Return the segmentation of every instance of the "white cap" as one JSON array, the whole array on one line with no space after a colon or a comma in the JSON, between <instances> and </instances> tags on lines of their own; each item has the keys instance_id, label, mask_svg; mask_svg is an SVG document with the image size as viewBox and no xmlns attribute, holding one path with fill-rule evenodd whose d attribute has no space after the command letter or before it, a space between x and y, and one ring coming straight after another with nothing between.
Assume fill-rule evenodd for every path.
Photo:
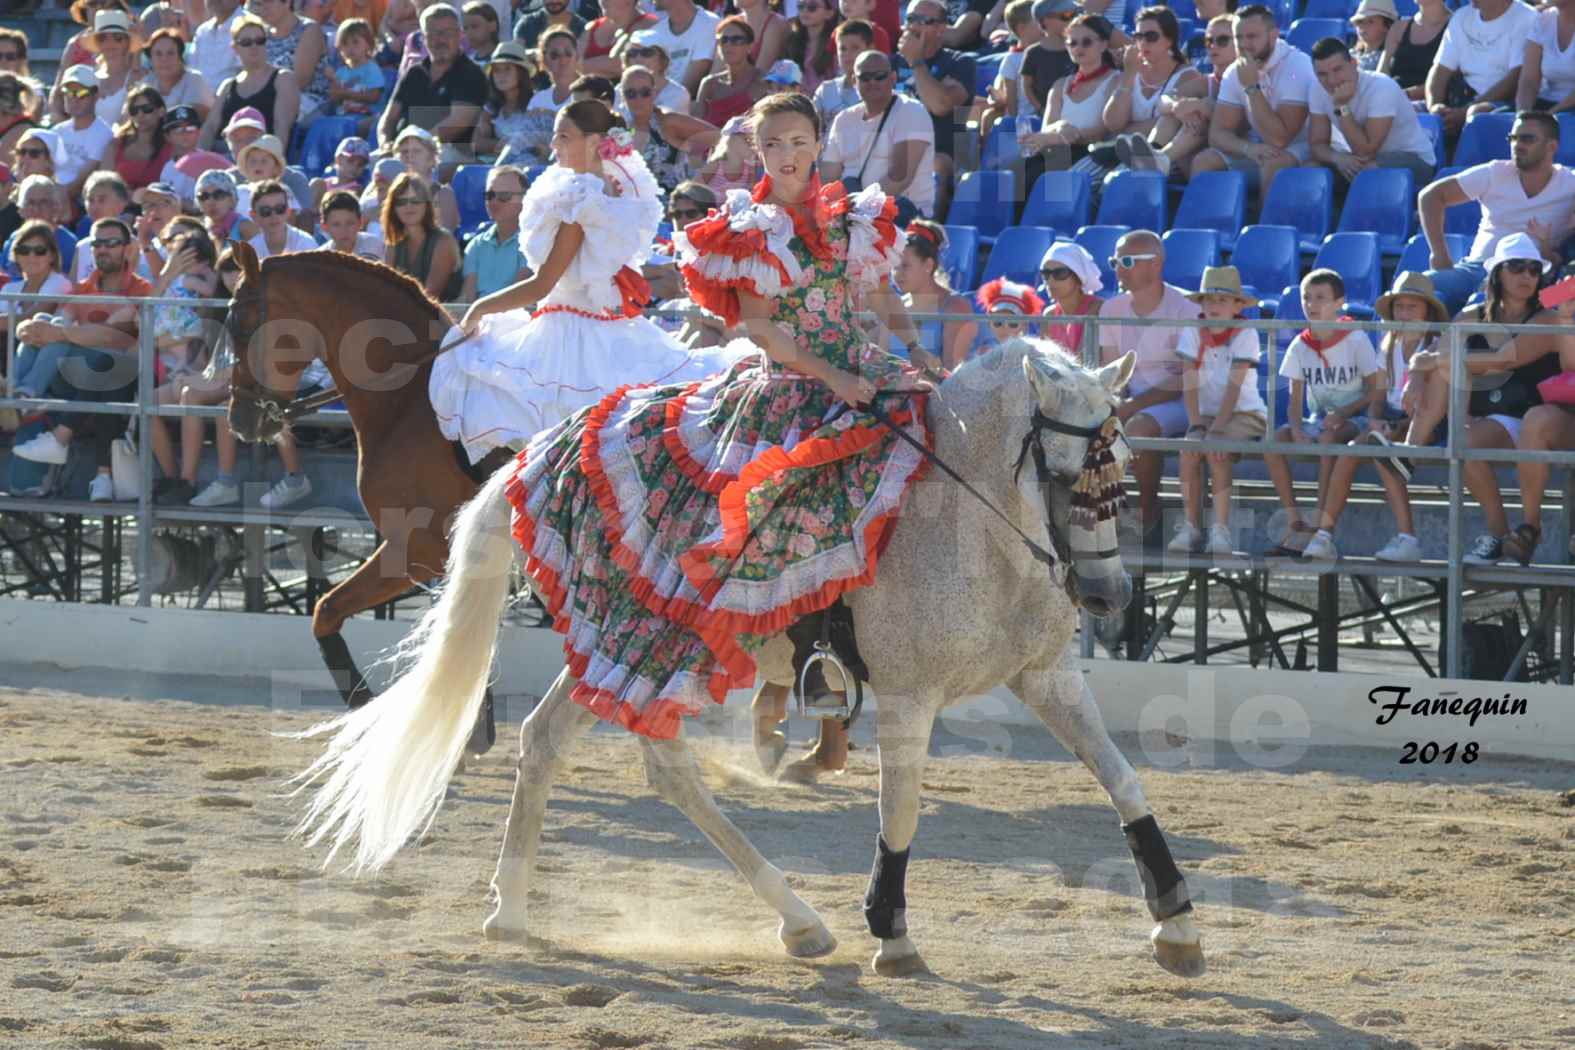
<instances>
[{"instance_id":1,"label":"white cap","mask_svg":"<svg viewBox=\"0 0 1575 1050\"><path fill-rule=\"evenodd\" d=\"M75 84L83 87L98 88L98 84L93 67L83 64L76 64L67 69L62 78L62 84Z\"/></svg>"}]
</instances>

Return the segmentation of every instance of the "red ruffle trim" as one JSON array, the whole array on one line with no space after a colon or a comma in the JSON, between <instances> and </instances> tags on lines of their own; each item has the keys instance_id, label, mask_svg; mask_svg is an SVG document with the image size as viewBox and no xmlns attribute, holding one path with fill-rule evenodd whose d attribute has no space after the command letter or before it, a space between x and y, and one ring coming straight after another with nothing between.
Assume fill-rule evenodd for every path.
<instances>
[{"instance_id":1,"label":"red ruffle trim","mask_svg":"<svg viewBox=\"0 0 1575 1050\"><path fill-rule=\"evenodd\" d=\"M792 283L787 268L768 250L766 235L758 229L739 231L732 230L727 212L714 210L708 217L691 224L684 231L696 253L722 256L736 262L747 259L757 259L776 269L784 288ZM703 308L717 314L730 327L739 324L741 310L738 292L742 290L759 295L764 293L750 280L743 278L719 279L702 274L691 262L681 268L691 299Z\"/></svg>"}]
</instances>

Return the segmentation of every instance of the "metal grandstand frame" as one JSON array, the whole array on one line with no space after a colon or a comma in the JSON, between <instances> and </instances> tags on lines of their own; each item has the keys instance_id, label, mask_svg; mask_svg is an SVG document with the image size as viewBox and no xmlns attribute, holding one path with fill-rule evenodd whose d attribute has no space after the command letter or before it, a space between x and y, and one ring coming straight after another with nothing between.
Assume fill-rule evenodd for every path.
<instances>
[{"instance_id":1,"label":"metal grandstand frame","mask_svg":"<svg viewBox=\"0 0 1575 1050\"><path fill-rule=\"evenodd\" d=\"M1202 663L1223 652L1246 649L1253 664L1267 658L1289 668L1282 641L1316 635L1319 670L1336 669L1339 632L1381 623L1394 630L1425 673L1459 677L1464 603L1479 596L1510 591L1532 625L1510 672L1522 670L1533 651L1558 650L1556 678L1569 685L1575 648L1575 569L1566 562L1518 567L1467 567L1459 558L1405 565L1346 558L1321 573L1307 564L1270 563L1258 554L1221 558L1171 555L1130 548L1123 551L1138 583L1125 644L1127 659L1149 659L1175 613L1190 595L1199 613L1208 607L1213 586L1227 588L1245 637L1210 644L1206 616L1198 615L1191 654L1165 659ZM162 305L226 307L225 300L143 299L72 297L76 303L135 304L140 312L138 400L123 404L0 397L0 408L106 413L137 418L142 485L136 505L7 498L0 501L0 550L8 550L26 576L19 585L0 578L0 594L28 593L62 600L118 603L134 594L137 605L150 605L155 596L147 573L137 573L134 586L124 584L121 554L128 523L133 531L138 566L150 565L155 531L163 526L209 525L230 531L237 539L217 568L240 573L248 612L284 608L306 614L328 583L325 562L338 551L330 529L373 530L369 520L342 513L271 514L254 508L217 510L156 506L151 496L154 467L150 429L153 417L223 417L222 407L154 406L154 327L148 314ZM1461 350L1465 333L1480 330L1547 333L1548 327L1451 324L1445 326L1452 372L1448 435L1445 447L1408 450L1413 461L1448 465L1448 550L1462 551L1465 508L1462 478L1465 462L1545 462L1563 470L1562 512L1565 536L1571 535L1573 451L1470 450L1464 445L1465 367ZM1172 454L1185 450L1306 453L1306 447L1274 442L1276 403L1270 396L1267 435L1264 441L1133 439L1134 449ZM1435 669L1405 630L1400 618L1433 608L1444 611L1445 662ZM1434 595L1384 603L1373 582L1375 577L1406 577L1429 582ZM1275 592L1275 575L1318 576L1316 603L1308 604ZM307 569L297 579L283 580L269 570L268 555L298 543ZM1082 355L1088 364L1099 361L1099 316L1067 320L1084 324ZM1438 325L1342 321L1311 327L1435 331ZM1343 614L1339 608L1339 583L1348 578L1365 600L1363 608ZM1317 455L1379 457L1385 450L1365 446L1330 445ZM325 411L304 418L302 424L348 427L344 411ZM1274 628L1267 620L1271 607L1305 617L1295 626ZM1235 326L1269 332L1304 321L1242 320ZM1143 629L1142 609L1150 598L1165 601L1165 611ZM1122 327L1202 325L1198 323L1123 318ZM15 375L15 330L7 324L7 375ZM1095 631L1087 620L1081 636L1084 656L1093 656ZM1278 345L1267 339L1268 376L1277 376ZM978 319L975 315L915 314L915 320ZM49 300L50 296L5 293L0 301ZM1541 591L1540 613L1531 616L1527 590ZM220 579L211 575L199 588L210 595ZM98 539L90 541L85 523L96 519ZM85 589L84 582L96 569L99 586ZM380 618L393 615L391 604L377 611Z\"/></svg>"}]
</instances>

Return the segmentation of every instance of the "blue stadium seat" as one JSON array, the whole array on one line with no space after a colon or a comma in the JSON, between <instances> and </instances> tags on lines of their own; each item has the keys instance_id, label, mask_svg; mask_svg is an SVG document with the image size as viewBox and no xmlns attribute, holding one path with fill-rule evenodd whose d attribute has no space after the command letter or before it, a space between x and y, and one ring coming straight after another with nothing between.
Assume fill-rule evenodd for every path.
<instances>
[{"instance_id":1,"label":"blue stadium seat","mask_svg":"<svg viewBox=\"0 0 1575 1050\"><path fill-rule=\"evenodd\" d=\"M1300 278L1299 234L1295 227L1279 225L1253 225L1243 229L1238 237L1230 261L1239 270L1244 287L1278 313L1276 298L1283 287L1296 284Z\"/></svg>"},{"instance_id":2,"label":"blue stadium seat","mask_svg":"<svg viewBox=\"0 0 1575 1050\"><path fill-rule=\"evenodd\" d=\"M1441 119L1435 114L1423 112L1417 114L1418 123L1428 135L1433 144L1434 150L1434 170L1444 167L1447 162L1444 133Z\"/></svg>"},{"instance_id":3,"label":"blue stadium seat","mask_svg":"<svg viewBox=\"0 0 1575 1050\"><path fill-rule=\"evenodd\" d=\"M1109 261L1118 240L1130 231L1130 227L1115 225L1092 225L1079 228L1074 238L1075 242L1087 250L1094 259L1100 270L1103 286L1098 295L1102 298L1108 299L1120 291L1113 271L1110 266Z\"/></svg>"},{"instance_id":4,"label":"blue stadium seat","mask_svg":"<svg viewBox=\"0 0 1575 1050\"><path fill-rule=\"evenodd\" d=\"M300 163L309 177L314 178L329 172L332 168L338 144L343 140L355 135L359 118L352 116L325 116L317 119L307 128L300 154Z\"/></svg>"},{"instance_id":5,"label":"blue stadium seat","mask_svg":"<svg viewBox=\"0 0 1575 1050\"><path fill-rule=\"evenodd\" d=\"M1340 218L1338 231L1367 231L1379 234L1381 251L1386 256L1399 256L1414 228L1415 212L1415 192L1413 176L1409 170L1372 168L1360 172L1350 186Z\"/></svg>"},{"instance_id":6,"label":"blue stadium seat","mask_svg":"<svg viewBox=\"0 0 1575 1050\"><path fill-rule=\"evenodd\" d=\"M1357 5L1350 0L1306 0L1299 17L1304 20L1309 19L1322 19L1338 21L1344 23L1354 12Z\"/></svg>"},{"instance_id":7,"label":"blue stadium seat","mask_svg":"<svg viewBox=\"0 0 1575 1050\"><path fill-rule=\"evenodd\" d=\"M982 98L988 96L989 90L995 79L1006 57L1005 51L993 54L975 55L976 71L975 94Z\"/></svg>"},{"instance_id":8,"label":"blue stadium seat","mask_svg":"<svg viewBox=\"0 0 1575 1050\"><path fill-rule=\"evenodd\" d=\"M1198 23L1198 16L1194 0L1173 0L1169 5L1172 11L1178 19L1185 19Z\"/></svg>"},{"instance_id":9,"label":"blue stadium seat","mask_svg":"<svg viewBox=\"0 0 1575 1050\"><path fill-rule=\"evenodd\" d=\"M1260 223L1267 225L1287 225L1296 227L1300 234L1300 247L1305 254L1316 252L1332 228L1333 173L1325 168L1298 167L1281 171L1271 185L1261 211Z\"/></svg>"},{"instance_id":10,"label":"blue stadium seat","mask_svg":"<svg viewBox=\"0 0 1575 1050\"><path fill-rule=\"evenodd\" d=\"M1021 220L1024 225L1051 227L1069 238L1081 227L1089 224L1091 205L1090 201L1091 179L1086 172L1060 170L1045 172L1035 183L1029 194Z\"/></svg>"},{"instance_id":11,"label":"blue stadium seat","mask_svg":"<svg viewBox=\"0 0 1575 1050\"><path fill-rule=\"evenodd\" d=\"M957 181L948 220L950 224L976 227L983 243L991 245L1001 230L1012 224L1015 206L1014 181L1011 173L995 171L965 172Z\"/></svg>"},{"instance_id":12,"label":"blue stadium seat","mask_svg":"<svg viewBox=\"0 0 1575 1050\"><path fill-rule=\"evenodd\" d=\"M999 119L993 126L989 135L981 145L980 166L986 170L1006 170L1022 162L1022 155L1017 142L1015 117L1007 116Z\"/></svg>"},{"instance_id":13,"label":"blue stadium seat","mask_svg":"<svg viewBox=\"0 0 1575 1050\"><path fill-rule=\"evenodd\" d=\"M1210 229L1218 231L1221 248L1232 250L1238 231L1243 227L1247 193L1246 176L1240 171L1198 173L1193 176L1187 185L1172 221L1173 228Z\"/></svg>"},{"instance_id":14,"label":"blue stadium seat","mask_svg":"<svg viewBox=\"0 0 1575 1050\"><path fill-rule=\"evenodd\" d=\"M1122 225L1162 233L1166 228L1167 177L1159 172L1120 170L1106 176L1096 221L1100 225Z\"/></svg>"},{"instance_id":15,"label":"blue stadium seat","mask_svg":"<svg viewBox=\"0 0 1575 1050\"><path fill-rule=\"evenodd\" d=\"M1398 15L1402 20L1411 18L1416 14L1419 7L1417 0L1395 0L1395 4Z\"/></svg>"},{"instance_id":16,"label":"blue stadium seat","mask_svg":"<svg viewBox=\"0 0 1575 1050\"><path fill-rule=\"evenodd\" d=\"M1300 18L1293 21L1284 34L1286 40L1291 46L1308 54L1318 40L1328 37L1344 39L1350 35L1352 28L1343 18L1314 17L1316 18Z\"/></svg>"},{"instance_id":17,"label":"blue stadium seat","mask_svg":"<svg viewBox=\"0 0 1575 1050\"><path fill-rule=\"evenodd\" d=\"M1469 199L1466 203L1445 209L1445 234L1463 234L1469 239L1474 239L1480 225L1481 215L1480 203ZM1435 181L1458 175L1464 169L1452 166L1438 171Z\"/></svg>"},{"instance_id":18,"label":"blue stadium seat","mask_svg":"<svg viewBox=\"0 0 1575 1050\"><path fill-rule=\"evenodd\" d=\"M1033 287L1039 282L1039 263L1057 236L1057 231L1048 227L1023 225L1008 227L998 237L979 278L980 285L1002 276Z\"/></svg>"},{"instance_id":19,"label":"blue stadium seat","mask_svg":"<svg viewBox=\"0 0 1575 1050\"><path fill-rule=\"evenodd\" d=\"M1279 309L1276 313L1276 319L1291 322L1305 322L1306 318L1300 299L1300 284L1296 282L1285 287L1281 292ZM1276 341L1278 348L1278 354L1275 364L1276 369L1290 343L1301 328L1293 324L1276 329ZM1285 417L1283 411L1279 411L1278 418L1283 421Z\"/></svg>"},{"instance_id":20,"label":"blue stadium seat","mask_svg":"<svg viewBox=\"0 0 1575 1050\"><path fill-rule=\"evenodd\" d=\"M1508 136L1514 120L1514 114L1494 112L1479 115L1467 121L1462 129L1452 161L1455 166L1468 167L1496 159L1510 159L1511 153Z\"/></svg>"},{"instance_id":21,"label":"blue stadium seat","mask_svg":"<svg viewBox=\"0 0 1575 1050\"><path fill-rule=\"evenodd\" d=\"M483 194L488 173L492 165L482 164L461 165L455 170L450 184L456 198L460 215L459 237L467 237L474 233L482 224L488 221Z\"/></svg>"},{"instance_id":22,"label":"blue stadium seat","mask_svg":"<svg viewBox=\"0 0 1575 1050\"><path fill-rule=\"evenodd\" d=\"M1214 229L1173 228L1162 236L1165 254L1163 280L1186 291L1198 291L1204 268L1219 265L1220 253L1219 233Z\"/></svg>"},{"instance_id":23,"label":"blue stadium seat","mask_svg":"<svg viewBox=\"0 0 1575 1050\"><path fill-rule=\"evenodd\" d=\"M1559 145L1555 159L1557 163L1569 166L1575 165L1575 112L1566 111L1556 114L1560 133Z\"/></svg>"},{"instance_id":24,"label":"blue stadium seat","mask_svg":"<svg viewBox=\"0 0 1575 1050\"><path fill-rule=\"evenodd\" d=\"M1430 257L1431 253L1424 234L1418 233L1410 239L1396 264L1395 273L1412 272L1424 272L1431 269ZM1445 233L1445 239L1452 259L1459 261L1470 251L1471 238L1457 233Z\"/></svg>"},{"instance_id":25,"label":"blue stadium seat","mask_svg":"<svg viewBox=\"0 0 1575 1050\"><path fill-rule=\"evenodd\" d=\"M965 289L975 287L974 275L978 269L979 246L980 242L977 230L970 226L946 225L945 230L947 239L941 255L941 262L948 275L949 282L954 289Z\"/></svg>"},{"instance_id":26,"label":"blue stadium seat","mask_svg":"<svg viewBox=\"0 0 1575 1050\"><path fill-rule=\"evenodd\" d=\"M1336 232L1327 239L1315 258L1314 267L1331 269L1340 274L1345 281L1347 302L1371 307L1382 290L1381 281L1382 276L1380 242L1378 234L1370 232Z\"/></svg>"}]
</instances>

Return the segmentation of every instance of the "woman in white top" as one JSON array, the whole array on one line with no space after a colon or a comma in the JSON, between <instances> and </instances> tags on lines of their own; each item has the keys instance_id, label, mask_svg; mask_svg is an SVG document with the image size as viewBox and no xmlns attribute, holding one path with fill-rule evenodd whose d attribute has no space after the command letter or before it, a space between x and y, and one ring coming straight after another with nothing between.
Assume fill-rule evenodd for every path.
<instances>
[{"instance_id":1,"label":"woman in white top","mask_svg":"<svg viewBox=\"0 0 1575 1050\"><path fill-rule=\"evenodd\" d=\"M551 81L551 86L535 93L531 98L528 108L532 110L548 109L555 113L571 102L570 86L579 75L578 46L574 35L567 27L553 27L543 35L539 44L541 64Z\"/></svg>"},{"instance_id":2,"label":"woman in white top","mask_svg":"<svg viewBox=\"0 0 1575 1050\"><path fill-rule=\"evenodd\" d=\"M1175 115L1176 104L1184 100L1208 99L1208 79L1188 63L1179 40L1179 23L1169 7L1148 7L1139 12L1134 36L1136 42L1127 48L1121 79L1106 104L1103 113L1106 130L1115 135L1117 160L1123 167L1151 167L1166 171L1189 158L1206 144L1207 126L1194 129ZM1166 160L1146 163L1162 150Z\"/></svg>"},{"instance_id":3,"label":"woman in white top","mask_svg":"<svg viewBox=\"0 0 1575 1050\"><path fill-rule=\"evenodd\" d=\"M567 105L557 116L553 147L559 161L529 187L520 216L521 245L534 277L477 300L463 318L462 329L475 335L434 359L429 390L443 435L463 444L473 463L498 446L521 446L537 433L630 383L689 383L723 371L754 346L691 352L639 313L649 288L639 274L663 212L656 182L610 113L600 102L585 100Z\"/></svg>"},{"instance_id":4,"label":"woman in white top","mask_svg":"<svg viewBox=\"0 0 1575 1050\"><path fill-rule=\"evenodd\" d=\"M98 88L98 97L95 107L96 116L111 128L120 122L128 90L141 81L142 73L138 59L142 44L140 37L132 31L130 20L124 11L113 9L101 9L94 16L94 33L83 40L84 48L96 54L95 72Z\"/></svg>"},{"instance_id":5,"label":"woman in white top","mask_svg":"<svg viewBox=\"0 0 1575 1050\"><path fill-rule=\"evenodd\" d=\"M1019 139L1023 149L1038 153L1049 153L1044 165L1049 169L1063 169L1086 154L1088 145L1103 138L1106 132L1103 115L1105 104L1121 78L1108 47L1115 28L1102 16L1085 14L1073 19L1067 30L1067 48L1077 66L1076 71L1056 81L1049 92L1041 131Z\"/></svg>"},{"instance_id":6,"label":"woman in white top","mask_svg":"<svg viewBox=\"0 0 1575 1050\"><path fill-rule=\"evenodd\" d=\"M1517 109L1546 109L1557 112L1575 109L1575 0L1552 0L1549 6L1538 11L1535 27L1526 44L1516 94Z\"/></svg>"},{"instance_id":7,"label":"woman in white top","mask_svg":"<svg viewBox=\"0 0 1575 1050\"><path fill-rule=\"evenodd\" d=\"M5 284L0 292L70 295L71 284L62 273L60 250L53 227L45 221L35 219L24 222L12 239L12 263L22 272L22 278ZM66 344L53 344L47 347L21 346L18 351L14 381L16 397L41 397L48 391L66 351ZM10 316L16 325L37 315L49 315L61 305L57 301L33 301L22 303L0 302L0 317Z\"/></svg>"},{"instance_id":8,"label":"woman in white top","mask_svg":"<svg viewBox=\"0 0 1575 1050\"><path fill-rule=\"evenodd\" d=\"M147 50L151 67L148 82L157 89L169 109L179 106L189 106L197 110L199 121L205 121L215 99L214 91L201 72L187 67L184 60L184 40L176 30L165 28L154 33L150 39Z\"/></svg>"}]
</instances>

